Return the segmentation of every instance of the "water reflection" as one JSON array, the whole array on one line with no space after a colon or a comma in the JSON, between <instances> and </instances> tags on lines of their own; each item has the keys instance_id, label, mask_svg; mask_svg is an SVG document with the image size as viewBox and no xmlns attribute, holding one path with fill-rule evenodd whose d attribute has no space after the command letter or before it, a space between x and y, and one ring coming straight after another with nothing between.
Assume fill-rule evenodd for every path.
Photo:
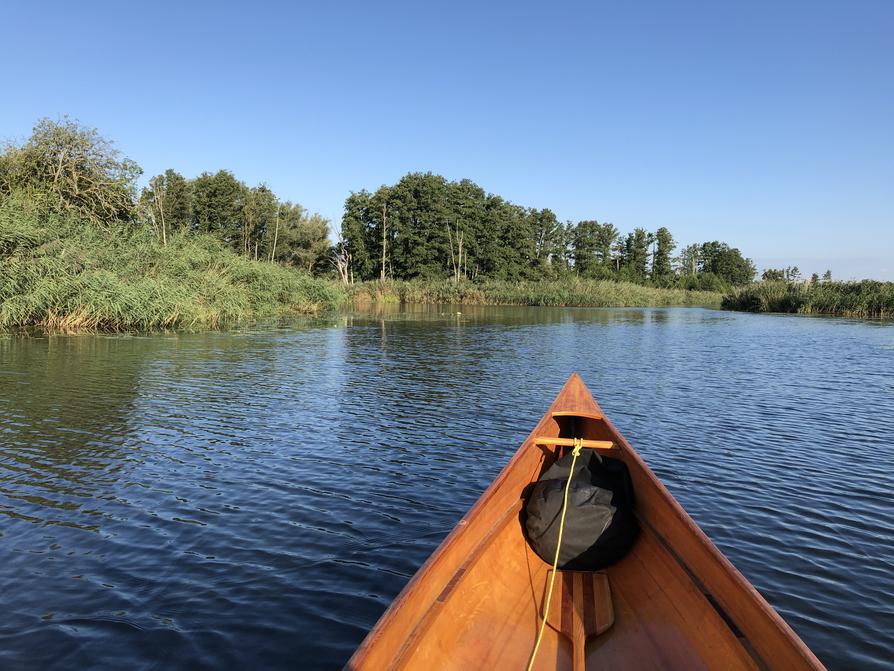
<instances>
[{"instance_id":1,"label":"water reflection","mask_svg":"<svg viewBox=\"0 0 894 671\"><path fill-rule=\"evenodd\" d=\"M888 417L894 414L893 328L883 324L724 313L697 309L574 309L388 305L374 311L237 328L227 332L141 337L0 338L0 584L2 668L215 667L295 668L339 667L401 587L500 469L573 369L582 373L598 400L706 531L775 605L831 668L884 668L892 645L894 534L889 495L894 467Z\"/></svg>"}]
</instances>

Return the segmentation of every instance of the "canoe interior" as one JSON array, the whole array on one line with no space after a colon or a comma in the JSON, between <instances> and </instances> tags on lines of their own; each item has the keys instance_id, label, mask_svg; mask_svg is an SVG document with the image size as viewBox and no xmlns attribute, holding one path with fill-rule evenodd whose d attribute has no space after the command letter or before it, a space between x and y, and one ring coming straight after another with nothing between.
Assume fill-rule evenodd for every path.
<instances>
[{"instance_id":1,"label":"canoe interior","mask_svg":"<svg viewBox=\"0 0 894 671\"><path fill-rule=\"evenodd\" d=\"M522 507L528 488L565 449L536 446L534 436L573 437L614 441L619 447L610 456L624 460L631 472L642 534L626 558L607 569L615 622L607 631L586 641L584 668L665 669L795 669L823 667L782 619L714 547L602 413L578 377L573 375L547 414L487 491L398 597L348 663L348 669L525 669L538 631L550 567L531 550L524 536ZM573 669L572 640L547 626L535 669ZM582 611L580 602L568 606Z\"/></svg>"}]
</instances>

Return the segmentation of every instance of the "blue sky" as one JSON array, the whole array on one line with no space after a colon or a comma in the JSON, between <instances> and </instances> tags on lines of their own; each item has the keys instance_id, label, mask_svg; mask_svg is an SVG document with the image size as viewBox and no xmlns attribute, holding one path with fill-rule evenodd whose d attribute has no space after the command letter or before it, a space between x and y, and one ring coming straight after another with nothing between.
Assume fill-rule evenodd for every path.
<instances>
[{"instance_id":1,"label":"blue sky","mask_svg":"<svg viewBox=\"0 0 894 671\"><path fill-rule=\"evenodd\" d=\"M172 167L188 176L225 167L250 184L266 182L274 191L338 222L348 192L394 182L407 172L432 170L454 180L465 177L521 205L552 208L561 219L610 221L622 230L667 226L681 244L719 238L738 247L761 266L797 264L807 273L831 268L835 276L894 279L894 3L887 1L812 2L514 3L178 3L21 2L4 2L2 35L6 66L0 102L0 138L23 140L38 117L68 115L98 128L150 175Z\"/></svg>"}]
</instances>

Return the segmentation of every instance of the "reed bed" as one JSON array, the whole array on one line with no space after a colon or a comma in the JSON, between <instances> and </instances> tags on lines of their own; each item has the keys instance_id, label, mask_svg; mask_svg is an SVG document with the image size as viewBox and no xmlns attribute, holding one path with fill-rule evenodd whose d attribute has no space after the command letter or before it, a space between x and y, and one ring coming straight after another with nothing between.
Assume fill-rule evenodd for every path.
<instances>
[{"instance_id":1,"label":"reed bed","mask_svg":"<svg viewBox=\"0 0 894 671\"><path fill-rule=\"evenodd\" d=\"M111 331L211 327L238 320L308 312L335 307L345 299L345 294L334 284L279 265L251 260L236 254L212 236L185 234L171 238L166 246L161 245L150 230L120 226L109 230L93 226L75 216L51 212L21 198L11 197L0 203L0 328L35 326L64 331Z\"/></svg>"},{"instance_id":2,"label":"reed bed","mask_svg":"<svg viewBox=\"0 0 894 671\"><path fill-rule=\"evenodd\" d=\"M650 287L624 282L572 278L563 280L514 282L490 281L479 283L445 280L430 281L422 280L403 281L391 280L360 283L351 287L351 293L355 304L376 303L456 304L479 305L501 305L603 307L719 306L722 294L716 292L694 291Z\"/></svg>"},{"instance_id":3,"label":"reed bed","mask_svg":"<svg viewBox=\"0 0 894 671\"><path fill-rule=\"evenodd\" d=\"M863 318L894 318L894 283L869 280L854 282L789 283L783 282L760 282L733 290L723 298L722 307L731 310L827 315Z\"/></svg>"}]
</instances>

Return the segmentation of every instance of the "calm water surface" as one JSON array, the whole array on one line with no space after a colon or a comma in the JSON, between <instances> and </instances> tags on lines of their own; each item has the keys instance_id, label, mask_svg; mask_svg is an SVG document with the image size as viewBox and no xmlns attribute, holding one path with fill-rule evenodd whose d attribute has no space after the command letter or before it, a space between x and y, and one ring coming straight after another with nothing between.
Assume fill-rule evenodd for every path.
<instances>
[{"instance_id":1,"label":"calm water surface","mask_svg":"<svg viewBox=\"0 0 894 671\"><path fill-rule=\"evenodd\" d=\"M463 307L345 316L218 333L117 337L91 336L39 338L0 337L0 669L105 669L334 668L342 665L395 595L483 490L540 417L571 371L579 370L601 405L703 528L832 669L891 669L894 623L894 324L730 313L696 309L615 310Z\"/></svg>"}]
</instances>

